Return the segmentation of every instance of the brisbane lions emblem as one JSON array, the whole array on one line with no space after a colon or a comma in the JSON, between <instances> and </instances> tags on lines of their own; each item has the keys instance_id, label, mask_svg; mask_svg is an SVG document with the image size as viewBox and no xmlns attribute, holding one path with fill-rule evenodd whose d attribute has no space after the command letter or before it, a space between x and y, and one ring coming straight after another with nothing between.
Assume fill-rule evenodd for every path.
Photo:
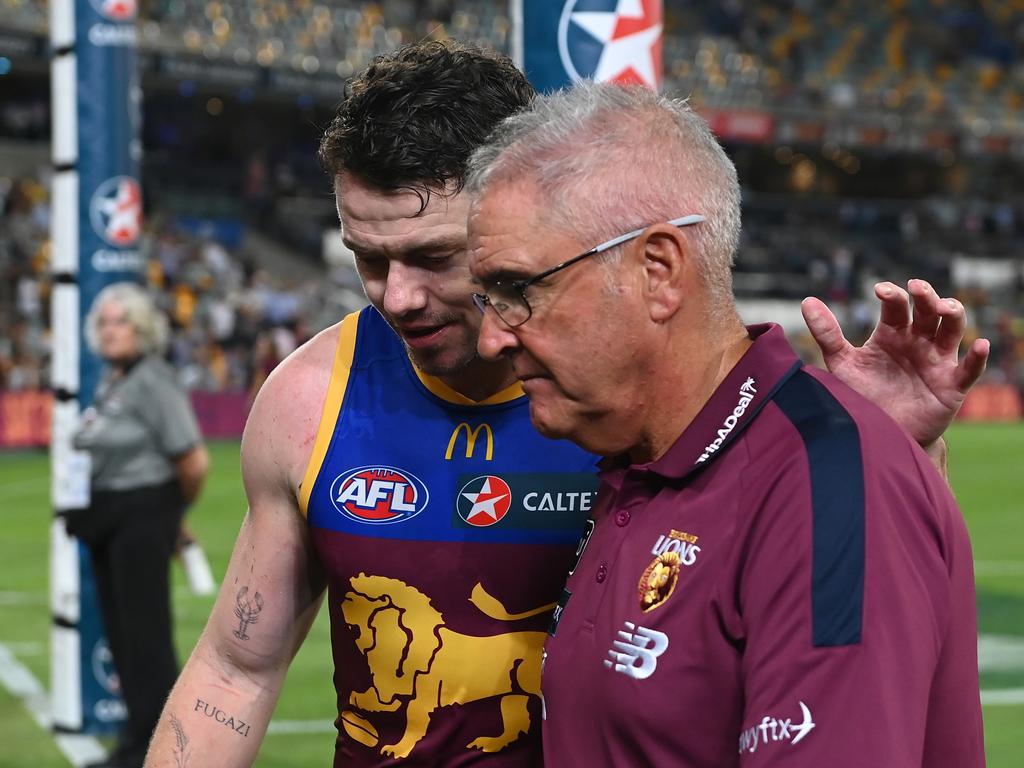
<instances>
[{"instance_id":1,"label":"brisbane lions emblem","mask_svg":"<svg viewBox=\"0 0 1024 768\"><path fill-rule=\"evenodd\" d=\"M481 734L465 747L490 753L500 751L530 730L529 698L540 696L541 654L545 632L521 631L491 636L466 635L449 628L425 594L398 579L361 574L352 578L341 608L346 624L354 630L356 648L365 658L372 676L369 689L349 695L350 708L342 711L340 721L349 738L368 747L377 748L381 737L368 716L375 712L405 712L405 730L398 742L379 747L380 754L405 759L428 731L432 713L438 709L492 698L501 716L502 730L498 735ZM483 614L498 621L514 621L548 613L554 604L512 615L478 583L469 599Z\"/></svg>"},{"instance_id":2,"label":"brisbane lions emblem","mask_svg":"<svg viewBox=\"0 0 1024 768\"><path fill-rule=\"evenodd\" d=\"M677 551L666 551L656 557L644 571L639 582L638 589L641 609L645 612L652 610L663 603L673 592L677 583L682 559Z\"/></svg>"}]
</instances>

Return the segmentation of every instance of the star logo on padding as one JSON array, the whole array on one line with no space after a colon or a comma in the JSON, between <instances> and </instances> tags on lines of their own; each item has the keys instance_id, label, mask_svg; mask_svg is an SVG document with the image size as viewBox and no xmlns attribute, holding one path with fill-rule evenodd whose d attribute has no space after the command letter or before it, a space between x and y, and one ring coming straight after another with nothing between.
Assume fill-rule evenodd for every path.
<instances>
[{"instance_id":1,"label":"star logo on padding","mask_svg":"<svg viewBox=\"0 0 1024 768\"><path fill-rule=\"evenodd\" d=\"M470 526L485 527L495 524L507 514L511 506L512 495L508 484L500 477L489 475L475 478L464 485L459 494L457 505L459 514Z\"/></svg>"},{"instance_id":2,"label":"star logo on padding","mask_svg":"<svg viewBox=\"0 0 1024 768\"><path fill-rule=\"evenodd\" d=\"M570 21L602 45L601 53L593 72L581 75L595 80L645 85L656 89L660 83L662 26L660 0L616 0L614 11L574 10L570 16Z\"/></svg>"},{"instance_id":3,"label":"star logo on padding","mask_svg":"<svg viewBox=\"0 0 1024 768\"><path fill-rule=\"evenodd\" d=\"M126 176L119 176L107 180L98 187L90 203L90 214L95 232L109 244L122 247L134 245L141 233L142 213L142 198L141 189L136 179Z\"/></svg>"}]
</instances>

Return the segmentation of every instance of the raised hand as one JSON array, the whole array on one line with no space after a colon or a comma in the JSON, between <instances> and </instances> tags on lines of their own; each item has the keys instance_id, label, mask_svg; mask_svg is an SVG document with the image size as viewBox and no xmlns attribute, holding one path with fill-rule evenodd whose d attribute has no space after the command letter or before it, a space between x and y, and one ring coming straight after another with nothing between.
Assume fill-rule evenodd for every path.
<instances>
[{"instance_id":1,"label":"raised hand","mask_svg":"<svg viewBox=\"0 0 1024 768\"><path fill-rule=\"evenodd\" d=\"M902 426L926 449L931 448L949 426L971 388L984 371L989 355L988 339L975 339L962 360L957 357L966 324L965 308L957 299L940 298L927 281L914 279L908 282L909 293L893 283L876 283L875 293L882 303L880 320L865 344L857 348L846 340L836 318L823 302L815 298L804 299L801 309L807 326L821 349L825 363L829 370L848 385L880 406Z\"/></svg>"}]
</instances>

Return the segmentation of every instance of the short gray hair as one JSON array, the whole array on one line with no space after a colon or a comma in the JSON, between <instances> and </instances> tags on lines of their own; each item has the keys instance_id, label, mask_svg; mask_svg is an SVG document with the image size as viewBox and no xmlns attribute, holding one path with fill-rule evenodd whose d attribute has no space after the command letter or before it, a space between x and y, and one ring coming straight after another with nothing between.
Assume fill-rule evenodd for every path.
<instances>
[{"instance_id":1,"label":"short gray hair","mask_svg":"<svg viewBox=\"0 0 1024 768\"><path fill-rule=\"evenodd\" d=\"M156 353L162 354L167 347L169 331L167 318L142 286L129 282L121 282L109 285L100 291L94 300L87 315L85 323L85 337L89 347L96 354L99 350L98 320L100 309L105 303L114 302L123 309L128 320L136 331L140 355Z\"/></svg>"},{"instance_id":2,"label":"short gray hair","mask_svg":"<svg viewBox=\"0 0 1024 768\"><path fill-rule=\"evenodd\" d=\"M581 241L608 239L629 230L689 214L703 214L707 221L682 230L697 254L699 272L714 300L732 303L731 267L739 241L741 197L736 169L705 123L684 100L667 98L646 88L604 83L583 82L567 89L537 98L524 110L504 120L470 159L466 188L474 199L484 194L490 184L535 181L556 224L567 228Z\"/></svg>"}]
</instances>

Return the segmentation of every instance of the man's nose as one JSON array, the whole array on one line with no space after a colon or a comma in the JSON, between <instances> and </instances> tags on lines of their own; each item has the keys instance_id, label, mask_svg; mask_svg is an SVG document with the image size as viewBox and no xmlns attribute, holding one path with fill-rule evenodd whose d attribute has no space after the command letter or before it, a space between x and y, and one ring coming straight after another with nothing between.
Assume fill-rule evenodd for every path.
<instances>
[{"instance_id":1,"label":"man's nose","mask_svg":"<svg viewBox=\"0 0 1024 768\"><path fill-rule=\"evenodd\" d=\"M517 349L519 345L519 340L513 329L501 320L493 309L488 307L483 314L477 346L478 352L484 359L494 360Z\"/></svg>"},{"instance_id":2,"label":"man's nose","mask_svg":"<svg viewBox=\"0 0 1024 768\"><path fill-rule=\"evenodd\" d=\"M396 260L389 265L383 303L384 308L389 315L399 317L410 312L424 309L427 305L427 293L423 271Z\"/></svg>"}]
</instances>

